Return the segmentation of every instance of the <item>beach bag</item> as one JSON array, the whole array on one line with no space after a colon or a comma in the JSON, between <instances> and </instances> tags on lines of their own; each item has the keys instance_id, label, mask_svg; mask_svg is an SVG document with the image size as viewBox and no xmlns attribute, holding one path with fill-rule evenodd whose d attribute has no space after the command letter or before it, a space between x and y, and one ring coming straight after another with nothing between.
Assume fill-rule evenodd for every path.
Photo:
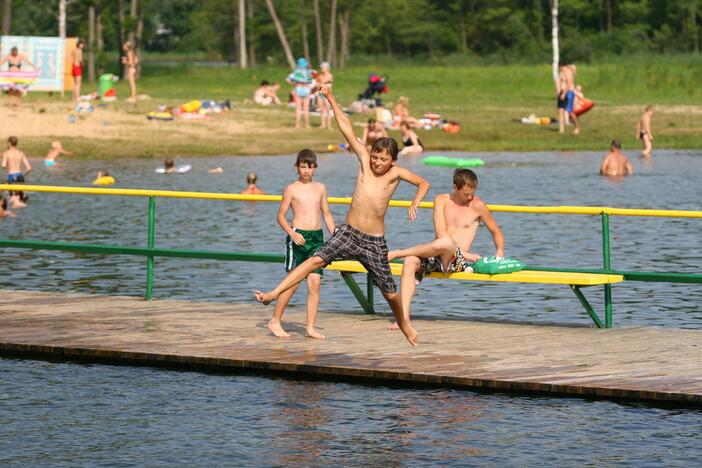
<instances>
[{"instance_id":1,"label":"beach bag","mask_svg":"<svg viewBox=\"0 0 702 468\"><path fill-rule=\"evenodd\" d=\"M488 257L484 257L473 263L472 268L475 273L492 275L497 274L511 273L523 270L525 267L521 261L515 259L492 256Z\"/></svg>"}]
</instances>

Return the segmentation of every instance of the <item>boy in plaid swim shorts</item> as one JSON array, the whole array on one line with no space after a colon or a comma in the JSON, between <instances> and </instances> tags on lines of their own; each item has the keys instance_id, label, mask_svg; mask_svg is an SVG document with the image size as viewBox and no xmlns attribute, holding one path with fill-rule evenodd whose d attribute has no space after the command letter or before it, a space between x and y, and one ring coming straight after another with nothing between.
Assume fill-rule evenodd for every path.
<instances>
[{"instance_id":1,"label":"boy in plaid swim shorts","mask_svg":"<svg viewBox=\"0 0 702 468\"><path fill-rule=\"evenodd\" d=\"M478 186L478 178L472 170L459 168L454 171L453 181L454 193L436 195L434 202L434 221L436 237L434 241L406 249L394 250L389 253L389 260L405 257L401 281L401 298L405 320L409 322L411 302L417 286L423 277L433 272L449 273L465 271L472 271L471 265L481 257L470 251L481 220L492 235L495 247L495 256L504 257L504 237L489 208L475 193ZM399 324L392 324L389 329L396 329Z\"/></svg>"},{"instance_id":2,"label":"boy in plaid swim shorts","mask_svg":"<svg viewBox=\"0 0 702 468\"><path fill-rule=\"evenodd\" d=\"M370 151L356 138L351 121L341 109L330 90L322 85L319 92L329 101L341 132L358 158L359 168L350 208L344 223L336 228L330 240L313 256L294 269L276 288L269 292L255 291L256 301L266 304L278 299L280 295L300 282L311 272L336 260L355 259L364 265L388 302L395 316L399 328L412 346L418 345L418 335L405 318L397 288L390 274L388 251L384 237L384 219L390 199L400 181L404 180L416 186L417 190L408 211L408 216L411 221L415 219L418 205L430 188L430 184L417 174L396 165L398 150L397 143L392 138L378 138Z\"/></svg>"},{"instance_id":3,"label":"boy in plaid swim shorts","mask_svg":"<svg viewBox=\"0 0 702 468\"><path fill-rule=\"evenodd\" d=\"M277 217L278 223L287 234L286 247L285 270L289 272L315 254L323 245L323 233L320 212L330 233L334 231L335 224L328 205L326 187L322 183L311 180L318 165L316 155L312 150L304 149L298 153L295 164L299 179L288 186L284 190ZM306 336L310 338L325 339L314 327L319 305L322 268L310 272L307 276L307 313ZM281 319L288 303L299 287L300 282L280 295L275 307L273 315L267 326L276 337L287 338L291 336L282 328ZM292 224L286 219L288 208L292 208Z\"/></svg>"}]
</instances>

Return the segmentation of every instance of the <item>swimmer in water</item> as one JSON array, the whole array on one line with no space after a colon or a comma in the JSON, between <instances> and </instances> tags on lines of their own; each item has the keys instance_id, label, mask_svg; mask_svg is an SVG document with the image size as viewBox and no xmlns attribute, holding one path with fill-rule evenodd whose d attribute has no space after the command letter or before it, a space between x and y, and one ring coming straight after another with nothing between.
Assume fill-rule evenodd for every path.
<instances>
[{"instance_id":1,"label":"swimmer in water","mask_svg":"<svg viewBox=\"0 0 702 468\"><path fill-rule=\"evenodd\" d=\"M69 156L75 153L68 151L63 148L61 142L56 140L52 142L51 147L44 159L44 163L46 167L52 167L58 165L57 159L59 155L63 154Z\"/></svg>"},{"instance_id":2,"label":"swimmer in water","mask_svg":"<svg viewBox=\"0 0 702 468\"><path fill-rule=\"evenodd\" d=\"M600 168L600 175L616 178L621 178L625 176L633 174L633 167L628 159L621 151L621 145L620 141L615 139L611 143L611 147L610 151L603 159Z\"/></svg>"},{"instance_id":3,"label":"swimmer in water","mask_svg":"<svg viewBox=\"0 0 702 468\"><path fill-rule=\"evenodd\" d=\"M265 195L265 192L256 186L257 176L255 172L249 172L247 175L247 183L248 187L240 192L242 194Z\"/></svg>"},{"instance_id":4,"label":"swimmer in water","mask_svg":"<svg viewBox=\"0 0 702 468\"><path fill-rule=\"evenodd\" d=\"M172 158L166 158L164 161L164 169L166 174L171 174L176 172L176 169L174 165L174 162Z\"/></svg>"}]
</instances>

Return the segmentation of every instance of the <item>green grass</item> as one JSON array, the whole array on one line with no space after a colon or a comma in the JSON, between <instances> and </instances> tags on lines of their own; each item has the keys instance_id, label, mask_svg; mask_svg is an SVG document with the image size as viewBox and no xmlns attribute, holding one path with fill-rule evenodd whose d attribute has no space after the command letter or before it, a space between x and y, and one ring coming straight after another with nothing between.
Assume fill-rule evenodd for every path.
<instances>
[{"instance_id":1,"label":"green grass","mask_svg":"<svg viewBox=\"0 0 702 468\"><path fill-rule=\"evenodd\" d=\"M334 91L341 103L348 104L364 89L368 73L372 71L389 75L390 94L382 97L388 104L401 95L409 96L411 113L418 118L425 112L438 112L445 118L461 122L463 129L460 134L446 134L438 130L420 131L420 136L429 150L508 151L605 150L613 137L621 139L626 149L640 146L634 137L635 126L645 105L654 104L660 108L652 120L656 148L702 148L702 58L688 57L668 59L663 57L647 60L636 57L622 63L585 64L578 67L578 79L587 97L596 102L596 108L582 118L582 135L575 137L568 133L559 135L555 126L534 126L517 123L518 119L533 113L539 116L556 117L555 94L550 65L483 65L457 66L389 64L375 67L359 66L335 71ZM232 67L207 68L151 66L147 63L138 84L139 92L149 94L153 100L141 102L136 109L117 104L126 111L144 113L160 104L176 105L194 98L233 99L237 110L223 118L254 122L280 131L240 136L225 144L221 138L203 139L184 145L148 142L146 151L127 151L128 155L160 156L171 154L264 154L292 152L306 146L319 149L341 141L340 134L317 130L297 131L292 129L293 111L286 108L273 109L241 104L252 92L261 79L283 83L281 97L285 98L289 86L283 82L289 70L279 67L266 67L244 70ZM108 156L120 147L115 141L101 145ZM126 83L120 82L117 89L120 96L127 95ZM365 121L369 115L355 115L354 121Z\"/></svg>"}]
</instances>

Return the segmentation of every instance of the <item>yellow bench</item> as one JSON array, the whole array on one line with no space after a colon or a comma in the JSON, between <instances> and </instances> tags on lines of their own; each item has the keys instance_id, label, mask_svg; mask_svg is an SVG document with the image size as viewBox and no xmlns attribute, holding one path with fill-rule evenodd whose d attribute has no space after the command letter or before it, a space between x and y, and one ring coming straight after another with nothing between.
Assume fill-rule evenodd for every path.
<instances>
[{"instance_id":1,"label":"yellow bench","mask_svg":"<svg viewBox=\"0 0 702 468\"><path fill-rule=\"evenodd\" d=\"M523 270L518 272L494 275L461 272L448 274L438 273L430 273L428 277L468 281L556 284L568 285L574 292L592 319L600 329L604 326L599 316L589 303L581 291L581 287L601 285L609 285L624 281L623 275L611 274L571 272ZM335 261L324 269L340 271L343 278L363 308L368 313L373 313L372 283L369 277L367 287L367 298L353 278L351 274L368 272L358 261ZM400 276L404 266L398 263L390 263L392 275ZM611 327L611 300L606 292L606 312L609 316L606 320L607 325Z\"/></svg>"}]
</instances>

